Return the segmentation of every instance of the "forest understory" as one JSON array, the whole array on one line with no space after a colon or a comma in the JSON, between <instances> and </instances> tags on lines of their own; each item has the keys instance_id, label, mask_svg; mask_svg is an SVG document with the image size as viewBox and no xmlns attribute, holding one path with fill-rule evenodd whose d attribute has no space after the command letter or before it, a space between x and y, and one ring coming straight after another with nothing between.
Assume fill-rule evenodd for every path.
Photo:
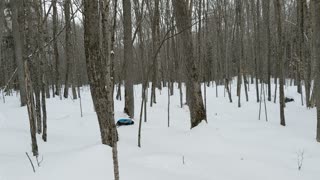
<instances>
[{"instance_id":1,"label":"forest understory","mask_svg":"<svg viewBox=\"0 0 320 180\"><path fill-rule=\"evenodd\" d=\"M137 0L0 0L0 180L62 180L66 179L163 180L268 180L272 179L291 180L320 180L320 0ZM118 126L122 123L131 124L128 126Z\"/></svg>"},{"instance_id":2,"label":"forest understory","mask_svg":"<svg viewBox=\"0 0 320 180\"><path fill-rule=\"evenodd\" d=\"M137 147L138 131L138 117L133 126L118 127L119 138L118 147L120 171L120 177L124 180L134 179L173 180L181 179L186 180L210 180L214 179L227 180L235 179L240 180L256 179L265 180L275 179L290 180L314 180L320 178L319 164L320 160L320 144L315 141L316 133L316 108L309 109L301 105L300 95L296 91L296 86L289 86L288 80L284 89L287 97L294 98L294 102L287 103L285 111L287 127L279 126L279 103L266 101L268 121L266 121L263 103L260 121L258 120L259 112L259 103L254 101L255 95L254 84L249 84L249 102L243 101L242 107L238 108L236 103L230 103L225 92L224 86L218 86L218 97L216 97L216 85L207 87L207 115L208 123L203 122L197 127L190 130L190 120L188 107L184 105L181 109L178 85L174 86L174 94L171 98L170 109L170 127L167 126L167 110L168 104L166 87L161 91L157 91L158 101L152 108L148 108L148 117L147 122L142 122L141 148ZM42 180L71 179L84 180L91 179L100 180L113 178L113 168L110 147L101 144L98 122L94 110L90 93L89 86L81 87L82 96L83 116L81 118L79 100L54 98L47 101L48 121L48 142L44 143L39 135L38 147L40 153L38 157L40 164L38 168L36 157L31 156L29 129L26 107L19 107L19 95L6 96L6 103L0 102L0 180ZM115 120L128 116L123 113L124 101L115 100ZM134 86L135 106L139 108L141 99L141 85ZM35 167L35 174L25 153L29 154ZM236 81L234 79L231 90L235 99ZM141 109L137 108L135 113L139 114Z\"/></svg>"}]
</instances>

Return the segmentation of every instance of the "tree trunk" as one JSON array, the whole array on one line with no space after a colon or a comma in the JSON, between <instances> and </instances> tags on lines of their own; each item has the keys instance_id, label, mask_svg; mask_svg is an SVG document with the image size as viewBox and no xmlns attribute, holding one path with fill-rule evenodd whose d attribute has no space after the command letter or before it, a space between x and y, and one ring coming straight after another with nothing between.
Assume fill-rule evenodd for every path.
<instances>
[{"instance_id":1,"label":"tree trunk","mask_svg":"<svg viewBox=\"0 0 320 180\"><path fill-rule=\"evenodd\" d=\"M237 89L238 103L238 107L241 107L241 93L242 75L242 69L243 51L243 34L242 15L242 5L241 1L237 1L236 4L236 31L237 43L237 47L236 54L239 60L238 59L237 76Z\"/></svg>"},{"instance_id":2,"label":"tree trunk","mask_svg":"<svg viewBox=\"0 0 320 180\"><path fill-rule=\"evenodd\" d=\"M68 98L69 81L70 77L69 78L72 55L72 38L71 40L72 34L71 24L70 11L70 7L71 1L69 0L65 0L64 3L65 24L65 32L66 30L65 37L65 58L66 64L65 79L64 94L64 98Z\"/></svg>"},{"instance_id":3,"label":"tree trunk","mask_svg":"<svg viewBox=\"0 0 320 180\"><path fill-rule=\"evenodd\" d=\"M279 98L280 104L280 123L283 127L284 126L286 125L285 120L284 109L285 105L284 98L284 85L283 66L283 49L284 45L283 45L282 26L281 22L282 16L281 11L282 9L280 0L274 0L274 4L276 21L278 38L278 47L277 57L279 64L279 78L280 94Z\"/></svg>"},{"instance_id":4,"label":"tree trunk","mask_svg":"<svg viewBox=\"0 0 320 180\"><path fill-rule=\"evenodd\" d=\"M28 60L24 60L25 78L25 84L27 96L27 106L29 119L30 131L31 137L31 141L33 156L38 156L38 148L36 134L36 126L34 110L34 103L31 80L30 76L29 65Z\"/></svg>"},{"instance_id":5,"label":"tree trunk","mask_svg":"<svg viewBox=\"0 0 320 180\"><path fill-rule=\"evenodd\" d=\"M314 51L315 49L314 56L317 67L316 72L316 79L315 83L316 87L316 97L317 117L317 132L316 139L319 143L320 141L320 1L318 0L313 0L314 9L313 16L313 31L314 35L313 35L315 42L314 46L315 44Z\"/></svg>"},{"instance_id":6,"label":"tree trunk","mask_svg":"<svg viewBox=\"0 0 320 180\"><path fill-rule=\"evenodd\" d=\"M259 24L259 15L258 10L254 8L255 6L254 0L251 0L252 8L253 20L254 38L254 66L255 80L256 98L258 103L259 101L259 95L258 78L258 60L260 56L259 40L259 29L260 31Z\"/></svg>"},{"instance_id":7,"label":"tree trunk","mask_svg":"<svg viewBox=\"0 0 320 180\"><path fill-rule=\"evenodd\" d=\"M110 54L111 62L111 77L113 82L112 89L113 90L112 94L114 94L115 84L115 73L114 69L115 59L115 51L114 47L115 41L116 28L117 22L117 14L118 0L114 0L113 3L114 6L113 11L113 19L111 33L111 43L110 48L111 56ZM120 82L120 79L119 80Z\"/></svg>"},{"instance_id":8,"label":"tree trunk","mask_svg":"<svg viewBox=\"0 0 320 180\"><path fill-rule=\"evenodd\" d=\"M111 65L108 48L103 50L101 49L100 44L105 48L108 47L108 28L107 30L108 20L109 4L104 1L100 1L100 10L102 22L102 43L100 43L100 37L96 35L96 32L99 28L99 6L97 0L84 0L84 34L86 63L91 93L95 109L97 114L101 135L102 143L112 147L114 170L114 174L115 180L119 180L118 154L117 151L117 132L115 124L112 103L113 99L112 90L112 84L110 68Z\"/></svg>"},{"instance_id":9,"label":"tree trunk","mask_svg":"<svg viewBox=\"0 0 320 180\"><path fill-rule=\"evenodd\" d=\"M133 56L132 37L132 29L131 8L131 1L125 0L123 0L123 12L124 40L124 58L125 84L125 104L124 111L129 117L134 118L134 102L133 83L133 70L131 69L133 64L132 61Z\"/></svg>"},{"instance_id":10,"label":"tree trunk","mask_svg":"<svg viewBox=\"0 0 320 180\"><path fill-rule=\"evenodd\" d=\"M37 55L34 55L34 60L33 58L34 64L32 71L33 70L34 77L33 86L35 91L36 105L37 129L37 133L40 134L42 133L42 123L41 100L42 102L41 97L42 81L45 80L43 74L42 76L44 63L46 61L45 58L44 50L43 45L44 42L43 37L43 25L41 0L37 0L32 2L35 10L35 15L37 19L36 21L37 27L36 42L39 46Z\"/></svg>"},{"instance_id":11,"label":"tree trunk","mask_svg":"<svg viewBox=\"0 0 320 180\"><path fill-rule=\"evenodd\" d=\"M188 102L190 112L191 120L191 128L196 127L201 121L206 119L206 115L203 102L201 91L201 86L199 78L199 73L196 65L195 60L193 53L193 46L191 29L191 18L190 9L188 9L188 5L187 1L183 0L175 0L173 2L174 12L176 20L178 31L182 31L181 36L183 44L183 48L185 53L185 70L187 77L187 84L189 92L188 91L189 97L191 102Z\"/></svg>"},{"instance_id":12,"label":"tree trunk","mask_svg":"<svg viewBox=\"0 0 320 180\"><path fill-rule=\"evenodd\" d=\"M45 85L46 87L45 80L45 76L44 73L42 77L41 94L41 99L42 109L43 125L42 139L46 142L47 140L47 117L46 106Z\"/></svg>"},{"instance_id":13,"label":"tree trunk","mask_svg":"<svg viewBox=\"0 0 320 180\"><path fill-rule=\"evenodd\" d=\"M60 81L59 83L60 75L59 70L60 66L59 57L57 33L58 27L58 20L57 5L56 7L57 0L52 0L52 5L53 9L52 20L53 25L52 30L54 40L53 41L53 50L55 62L55 93L58 97L60 94Z\"/></svg>"},{"instance_id":14,"label":"tree trunk","mask_svg":"<svg viewBox=\"0 0 320 180\"><path fill-rule=\"evenodd\" d=\"M264 33L264 61L267 62L267 86L268 84L267 91L267 97L268 101L271 101L271 59L270 55L271 51L270 34L270 1L268 1L264 0L262 6L263 4L263 16L264 24L263 22L264 28L263 27Z\"/></svg>"},{"instance_id":15,"label":"tree trunk","mask_svg":"<svg viewBox=\"0 0 320 180\"><path fill-rule=\"evenodd\" d=\"M153 59L152 66L153 69L152 78L151 96L150 101L150 105L151 107L153 103L156 103L156 87L161 88L160 76L160 73L159 68L161 67L160 60L160 53L157 52L158 47L159 49L160 43L160 15L159 6L160 0L155 0L154 15L153 13L152 24L152 55L157 57Z\"/></svg>"},{"instance_id":16,"label":"tree trunk","mask_svg":"<svg viewBox=\"0 0 320 180\"><path fill-rule=\"evenodd\" d=\"M22 1L16 0L15 0L11 3L13 4L12 13L12 25L13 33L14 45L16 62L18 67L18 78L19 82L20 98L21 106L25 106L27 102L25 82L24 83L25 75L23 61L23 52L24 52L23 48L24 44L23 45L24 39L24 27L23 20L24 22L23 11L23 6Z\"/></svg>"}]
</instances>

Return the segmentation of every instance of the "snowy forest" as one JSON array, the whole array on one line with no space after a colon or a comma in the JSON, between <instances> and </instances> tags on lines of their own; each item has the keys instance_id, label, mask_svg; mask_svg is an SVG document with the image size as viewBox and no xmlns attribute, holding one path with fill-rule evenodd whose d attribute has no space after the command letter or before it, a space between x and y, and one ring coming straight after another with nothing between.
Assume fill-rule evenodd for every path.
<instances>
[{"instance_id":1,"label":"snowy forest","mask_svg":"<svg viewBox=\"0 0 320 180\"><path fill-rule=\"evenodd\" d=\"M53 180L57 179L96 180L104 179L183 180L268 180L272 179L293 180L320 180L320 0L0 0L0 180Z\"/></svg>"}]
</instances>

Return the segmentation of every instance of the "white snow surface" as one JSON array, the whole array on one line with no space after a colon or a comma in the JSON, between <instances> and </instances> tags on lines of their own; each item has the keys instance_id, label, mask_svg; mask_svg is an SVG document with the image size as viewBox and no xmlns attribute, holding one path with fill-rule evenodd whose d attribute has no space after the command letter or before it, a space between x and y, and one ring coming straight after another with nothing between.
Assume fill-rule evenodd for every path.
<instances>
[{"instance_id":1,"label":"white snow surface","mask_svg":"<svg viewBox=\"0 0 320 180\"><path fill-rule=\"evenodd\" d=\"M287 127L280 126L279 103L267 102L268 122L265 121L265 115L263 110L259 121L258 118L259 105L256 101L254 85L250 85L249 102L246 102L242 87L242 108L237 107L236 87L232 86L233 103L229 102L226 94L225 98L223 85L218 87L218 97L216 97L216 87L207 87L207 109L208 123L203 122L197 127L190 130L190 120L188 106L180 108L179 91L175 84L174 96L171 96L170 113L170 128L167 127L167 89L157 90L157 103L151 109L148 105L148 122L142 124L142 148L137 147L138 122L141 98L141 84L135 87L135 122L134 126L119 127L118 131L120 140L118 144L120 173L120 180L258 180L320 180L320 143L316 143L316 113L315 108L309 109L301 105L300 95L296 93L296 87L285 87L285 95L295 98L295 102L286 104L285 112ZM58 97L47 99L48 129L48 142L44 143L38 134L39 160L43 159L39 168L31 152L31 143L27 111L26 107L20 107L19 96L6 97L6 104L0 102L0 180L114 180L111 149L107 146L101 144L98 124L96 115L94 111L90 92L88 87L83 87L82 91L83 117L80 116L79 100L62 100ZM126 117L123 113L124 101L115 101L115 119ZM31 156L37 172L33 172L25 151ZM303 163L300 172L298 168L298 160L303 151Z\"/></svg>"}]
</instances>

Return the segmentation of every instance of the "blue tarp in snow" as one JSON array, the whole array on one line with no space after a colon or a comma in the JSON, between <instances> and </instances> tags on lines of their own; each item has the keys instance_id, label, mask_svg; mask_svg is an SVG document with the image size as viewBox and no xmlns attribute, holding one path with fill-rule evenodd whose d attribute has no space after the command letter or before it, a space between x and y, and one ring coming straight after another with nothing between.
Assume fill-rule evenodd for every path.
<instances>
[{"instance_id":1,"label":"blue tarp in snow","mask_svg":"<svg viewBox=\"0 0 320 180\"><path fill-rule=\"evenodd\" d=\"M116 124L117 126L128 125L133 125L134 123L134 121L132 119L128 118L122 118L118 120Z\"/></svg>"}]
</instances>

